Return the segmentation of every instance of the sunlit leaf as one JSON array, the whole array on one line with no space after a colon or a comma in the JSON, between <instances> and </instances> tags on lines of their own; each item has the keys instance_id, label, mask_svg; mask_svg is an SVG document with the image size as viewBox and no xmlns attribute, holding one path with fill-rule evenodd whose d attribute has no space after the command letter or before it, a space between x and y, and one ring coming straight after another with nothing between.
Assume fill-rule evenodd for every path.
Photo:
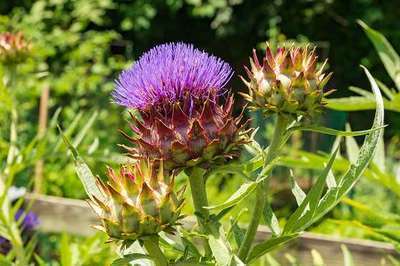
<instances>
[{"instance_id":1,"label":"sunlit leaf","mask_svg":"<svg viewBox=\"0 0 400 266\"><path fill-rule=\"evenodd\" d=\"M226 242L220 236L221 234L217 236L213 234L212 234L208 236L209 240L209 244L215 259L217 263L217 265L222 266L226 266L230 265L231 261L232 255L230 251L226 245Z\"/></svg>"},{"instance_id":2,"label":"sunlit leaf","mask_svg":"<svg viewBox=\"0 0 400 266\"><path fill-rule=\"evenodd\" d=\"M152 260L150 256L144 254L136 253L132 253L134 254L128 254L123 256L125 257L117 259L112 262L111 266L128 266L133 265L130 263L134 263L136 261L145 259L148 260Z\"/></svg>"},{"instance_id":3,"label":"sunlit leaf","mask_svg":"<svg viewBox=\"0 0 400 266\"><path fill-rule=\"evenodd\" d=\"M251 251L248 257L248 261L249 263L275 249L279 247L296 238L297 238L298 234L299 233L295 233L295 234L273 237L261 243L254 246Z\"/></svg>"},{"instance_id":4,"label":"sunlit leaf","mask_svg":"<svg viewBox=\"0 0 400 266\"><path fill-rule=\"evenodd\" d=\"M329 135L340 136L359 136L366 135L371 132L382 129L385 126L374 128L372 128L367 130L357 131L353 131L349 130L345 131L337 130L330 128L318 126L308 125L310 126L300 126L289 128L288 132L292 132L296 130L307 131L315 132Z\"/></svg>"},{"instance_id":5,"label":"sunlit leaf","mask_svg":"<svg viewBox=\"0 0 400 266\"><path fill-rule=\"evenodd\" d=\"M354 264L352 256L350 252L346 246L342 244L341 247L341 248L343 255L344 259L343 264L345 266L355 266L355 264Z\"/></svg>"},{"instance_id":6,"label":"sunlit leaf","mask_svg":"<svg viewBox=\"0 0 400 266\"><path fill-rule=\"evenodd\" d=\"M247 182L243 184L242 184L238 190L233 194L223 203L216 205L205 207L206 208L212 210L219 210L227 208L235 205L248 196L252 193L257 186L257 182Z\"/></svg>"},{"instance_id":7,"label":"sunlit leaf","mask_svg":"<svg viewBox=\"0 0 400 266\"><path fill-rule=\"evenodd\" d=\"M359 152L359 147L356 141L353 137L349 136L345 138L346 150L347 157L352 164L355 164L357 160ZM346 124L346 128L347 130L351 130L350 125L348 124Z\"/></svg>"},{"instance_id":8,"label":"sunlit leaf","mask_svg":"<svg viewBox=\"0 0 400 266\"><path fill-rule=\"evenodd\" d=\"M327 104L326 106L331 109L342 111L354 111L371 110L375 108L375 103L373 99L371 99L359 96L354 96L352 97L334 98L330 98L326 100Z\"/></svg>"},{"instance_id":9,"label":"sunlit leaf","mask_svg":"<svg viewBox=\"0 0 400 266\"><path fill-rule=\"evenodd\" d=\"M287 234L294 232L300 228L304 228L307 222L311 220L314 214L323 191L329 171L331 170L332 166L338 152L338 148L331 156L328 162L323 171L318 178L316 182L306 196L300 205L295 211L289 218L284 228L284 233Z\"/></svg>"},{"instance_id":10,"label":"sunlit leaf","mask_svg":"<svg viewBox=\"0 0 400 266\"><path fill-rule=\"evenodd\" d=\"M93 196L100 200L104 200L104 196L97 186L96 184L96 180L89 167L88 166L80 156L75 148L69 141L60 128L59 129L60 133L66 145L71 152L73 156L75 164L75 168L76 172L82 183L88 196L92 199Z\"/></svg>"},{"instance_id":11,"label":"sunlit leaf","mask_svg":"<svg viewBox=\"0 0 400 266\"><path fill-rule=\"evenodd\" d=\"M277 218L272 209L272 208L268 201L265 206L263 211L264 219L266 223L274 235L279 235L281 232L282 231L279 225L279 222Z\"/></svg>"},{"instance_id":12,"label":"sunlit leaf","mask_svg":"<svg viewBox=\"0 0 400 266\"><path fill-rule=\"evenodd\" d=\"M306 194L297 183L293 174L293 172L294 171L290 170L289 181L292 193L294 196L299 207L303 201L306 197Z\"/></svg>"},{"instance_id":13,"label":"sunlit leaf","mask_svg":"<svg viewBox=\"0 0 400 266\"><path fill-rule=\"evenodd\" d=\"M382 34L375 30L371 28L361 20L358 20L359 25L363 28L366 34L373 44L381 60L384 65L386 70L396 85L397 89L400 89L400 58L392 46L386 38Z\"/></svg>"},{"instance_id":14,"label":"sunlit leaf","mask_svg":"<svg viewBox=\"0 0 400 266\"><path fill-rule=\"evenodd\" d=\"M314 249L311 250L311 254L313 261L313 266L325 266L325 264L322 257L318 251Z\"/></svg>"}]
</instances>

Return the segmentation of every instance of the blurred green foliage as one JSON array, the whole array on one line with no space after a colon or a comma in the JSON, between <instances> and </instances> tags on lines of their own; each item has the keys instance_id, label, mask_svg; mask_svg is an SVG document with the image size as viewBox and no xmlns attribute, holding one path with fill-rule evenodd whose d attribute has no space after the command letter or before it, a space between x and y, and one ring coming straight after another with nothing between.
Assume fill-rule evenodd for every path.
<instances>
[{"instance_id":1,"label":"blurred green foliage","mask_svg":"<svg viewBox=\"0 0 400 266\"><path fill-rule=\"evenodd\" d=\"M337 0L287 0L259 1L231 0L152 0L15 0L0 2L0 31L23 31L33 43L34 50L33 56L19 68L18 86L14 90L18 99L20 116L19 138L22 146L28 143L37 133L39 97L45 85L50 87L49 118L54 117L61 106L61 112L58 118L68 137L77 143L97 175L104 173L104 162L111 163L118 161L114 152L119 150L117 144L123 141L117 129L127 129L126 116L121 109L111 103L110 93L115 79L119 71L128 65L143 52L158 43L173 41L187 41L220 56L232 64L237 74L243 74L242 65L247 63L252 47L262 48L264 41L269 40L273 45L285 40L310 41L318 45L322 57L329 57L330 70L335 72L330 86L339 90L334 96L348 96L346 88L353 84L368 89L367 81L359 67L360 63L368 67L377 78L386 84L391 82L372 46L355 22L359 18L386 36L395 48L400 48L400 11L398 1L368 0L341 1ZM45 180L45 193L62 196L80 198L85 194L72 166L65 157L65 147L59 147L47 155L44 174ZM238 181L229 177L221 179L211 179L211 198L226 199L238 186ZM0 129L0 136L7 136L9 108L7 91L0 87ZM361 186L356 193L380 198L380 202L387 200L385 189L369 190L373 185ZM275 199L275 203L282 207L277 213L278 217L284 216L288 209L296 206L294 200L289 204L284 194L282 199ZM358 114L352 114L350 118L356 122L357 129L369 127L370 123L364 114L362 120ZM29 183L33 175L32 167L19 175L17 180L21 184ZM47 141L57 146L59 135L53 126L49 132ZM236 76L230 86L239 91L244 87ZM72 252L90 253L76 243L71 245ZM392 201L384 205L387 211L399 211L392 209ZM0 140L0 152L7 149L7 144ZM398 133L400 126L393 125L391 133ZM69 242L65 237L62 242L65 249ZM248 212L243 214L245 222L250 217ZM388 124L395 120L395 116L389 116ZM85 125L90 127L82 135ZM335 215L344 214L339 209ZM0 77L4 70L0 67Z\"/></svg>"},{"instance_id":2,"label":"blurred green foliage","mask_svg":"<svg viewBox=\"0 0 400 266\"><path fill-rule=\"evenodd\" d=\"M50 116L59 106L63 107L59 120L65 129L80 114L87 117L79 122L84 124L96 110L99 114L81 145L87 147L97 142L98 150L107 152L95 155L103 160L110 152L118 150L117 144L123 141L116 130L127 127L120 109L111 103L110 93L115 79L119 71L128 65L143 52L158 43L173 41L187 41L218 55L230 62L238 74L243 74L242 65L246 63L252 47L262 48L264 41L268 40L273 44L284 40L312 41L320 47L321 56L330 58L330 68L335 74L331 86L338 89L336 97L347 93L343 90L353 83L362 86L367 84L358 65L360 61L369 68L379 80L386 81L386 77L377 56L355 23L356 19L361 19L370 25L381 30L396 46L400 45L398 36L399 14L396 1L357 0L353 1L326 0L318 1L303 0L293 1L276 0L271 1L217 0L180 0L154 1L136 0L132 1L110 0L16 0L0 2L0 31L23 31L34 44L34 57L21 67L18 95L22 120L20 139L28 140L36 134L39 96L44 86L50 86ZM83 197L83 192L70 166L66 165L60 176L60 168L50 164L45 164L46 187L45 192L57 195ZM244 87L236 76L231 84L237 91ZM97 173L103 173L104 167L100 163L95 168ZM5 123L4 116L3 109L0 113L0 121ZM22 180L29 180L31 175L27 172ZM57 139L59 135L53 134L50 138ZM368 120L366 125L357 125L363 128L370 124ZM242 100L237 100L239 107ZM68 181L68 186L63 185Z\"/></svg>"}]
</instances>

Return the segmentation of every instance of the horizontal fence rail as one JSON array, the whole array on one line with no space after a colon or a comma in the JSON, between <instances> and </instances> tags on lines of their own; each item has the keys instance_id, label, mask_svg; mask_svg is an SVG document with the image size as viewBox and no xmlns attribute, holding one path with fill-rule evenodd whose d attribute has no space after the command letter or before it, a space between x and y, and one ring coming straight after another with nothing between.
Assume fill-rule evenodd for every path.
<instances>
[{"instance_id":1,"label":"horizontal fence rail","mask_svg":"<svg viewBox=\"0 0 400 266\"><path fill-rule=\"evenodd\" d=\"M284 265L288 264L284 257L286 253L296 258L300 265L312 265L311 250L316 250L321 254L326 266L336 266L343 265L343 256L341 250L341 245L346 245L352 255L356 265L367 266L378 266L388 255L399 256L391 244L368 240L348 239L305 232L298 239L294 241L286 248L280 251L274 257ZM40 220L39 230L43 232L56 233L61 233L65 232L78 235L87 236L93 234L96 230L92 228L92 225L97 224L98 220L96 216L89 206L84 200L70 199L51 196L29 194L25 197L32 202L32 211L38 215ZM260 226L255 239L260 242L270 237L272 232L265 226ZM193 223L193 219L188 218L186 223L189 227Z\"/></svg>"}]
</instances>

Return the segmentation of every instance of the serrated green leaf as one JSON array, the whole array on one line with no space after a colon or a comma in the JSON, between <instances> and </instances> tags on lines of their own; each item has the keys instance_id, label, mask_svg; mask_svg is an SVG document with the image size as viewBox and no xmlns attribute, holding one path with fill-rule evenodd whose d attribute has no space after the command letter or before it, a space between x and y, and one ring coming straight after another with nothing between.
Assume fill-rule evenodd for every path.
<instances>
[{"instance_id":1,"label":"serrated green leaf","mask_svg":"<svg viewBox=\"0 0 400 266\"><path fill-rule=\"evenodd\" d=\"M352 136L349 136L345 138L346 148L346 153L349 160L352 164L355 164L357 160L359 152L359 147L356 141ZM351 130L350 125L348 124L346 124L346 128L347 130Z\"/></svg>"},{"instance_id":2,"label":"serrated green leaf","mask_svg":"<svg viewBox=\"0 0 400 266\"><path fill-rule=\"evenodd\" d=\"M277 248L298 237L298 233L294 233L296 234L285 235L283 236L273 237L261 243L254 246L249 254L247 262L250 263L256 259L262 256L276 248Z\"/></svg>"},{"instance_id":3,"label":"serrated green leaf","mask_svg":"<svg viewBox=\"0 0 400 266\"><path fill-rule=\"evenodd\" d=\"M382 134L378 141L377 149L373 158L373 163L378 167L380 171L384 172L386 171L386 167L385 150L384 137L384 133L382 133Z\"/></svg>"},{"instance_id":4,"label":"serrated green leaf","mask_svg":"<svg viewBox=\"0 0 400 266\"><path fill-rule=\"evenodd\" d=\"M84 126L75 137L72 142L72 144L74 147L78 147L78 146L82 141L95 121L98 115L98 111L96 109L92 114L89 119L84 125Z\"/></svg>"},{"instance_id":5,"label":"serrated green leaf","mask_svg":"<svg viewBox=\"0 0 400 266\"><path fill-rule=\"evenodd\" d=\"M326 182L328 189L334 188L337 187L336 179L335 178L332 171L330 170L327 177Z\"/></svg>"},{"instance_id":6,"label":"serrated green leaf","mask_svg":"<svg viewBox=\"0 0 400 266\"><path fill-rule=\"evenodd\" d=\"M370 99L374 100L375 98L373 94L373 93L370 92L361 88L353 86L351 86L350 85L349 90L356 93L357 94L366 98L370 98Z\"/></svg>"},{"instance_id":7,"label":"serrated green leaf","mask_svg":"<svg viewBox=\"0 0 400 266\"><path fill-rule=\"evenodd\" d=\"M275 214L274 213L272 208L268 201L267 202L263 211L264 220L274 235L279 235L281 232L282 231L280 227L279 222Z\"/></svg>"},{"instance_id":8,"label":"serrated green leaf","mask_svg":"<svg viewBox=\"0 0 400 266\"><path fill-rule=\"evenodd\" d=\"M219 237L212 234L213 235L209 235L209 237L208 241L214 257L217 263L217 265L222 266L226 266L230 265L231 261L232 255L228 248L227 249L226 243L224 240Z\"/></svg>"},{"instance_id":9,"label":"serrated green leaf","mask_svg":"<svg viewBox=\"0 0 400 266\"><path fill-rule=\"evenodd\" d=\"M96 184L96 179L88 166L80 156L78 152L63 133L63 131L59 127L59 131L62 136L63 139L65 144L71 152L73 156L75 164L75 169L77 173L77 174L80 179L89 198L93 199L93 196L102 201L106 200L103 194L99 189Z\"/></svg>"},{"instance_id":10,"label":"serrated green leaf","mask_svg":"<svg viewBox=\"0 0 400 266\"><path fill-rule=\"evenodd\" d=\"M308 131L320 133L329 135L338 136L358 136L367 135L367 134L380 129L384 128L384 126L375 128L367 129L369 130L353 131L349 130L345 131L337 130L330 128L319 126L315 126L312 125L308 126L299 126L293 127L288 129L289 133L297 130L304 131Z\"/></svg>"},{"instance_id":11,"label":"serrated green leaf","mask_svg":"<svg viewBox=\"0 0 400 266\"><path fill-rule=\"evenodd\" d=\"M231 229L237 246L240 247L240 246L243 241L245 234L245 230L239 227L237 223L237 221L231 221Z\"/></svg>"},{"instance_id":12,"label":"serrated green leaf","mask_svg":"<svg viewBox=\"0 0 400 266\"><path fill-rule=\"evenodd\" d=\"M366 24L360 20L358 22L360 26L364 29L364 31L370 40L373 44L381 60L384 65L386 70L396 85L397 89L400 89L400 58L388 40L379 32L371 28Z\"/></svg>"},{"instance_id":13,"label":"serrated green leaf","mask_svg":"<svg viewBox=\"0 0 400 266\"><path fill-rule=\"evenodd\" d=\"M69 138L73 133L79 124L78 124L83 115L83 112L79 112L74 118L73 120L66 129L63 134L66 138ZM54 147L53 152L54 153L58 151L60 147L63 142L63 138L56 143ZM58 129L60 128L57 124Z\"/></svg>"},{"instance_id":14,"label":"serrated green leaf","mask_svg":"<svg viewBox=\"0 0 400 266\"><path fill-rule=\"evenodd\" d=\"M219 210L223 209L228 208L237 204L242 200L251 194L257 186L258 182L245 182L247 183L242 184L238 190L233 194L223 203L211 206L205 207L206 208L212 210Z\"/></svg>"},{"instance_id":15,"label":"serrated green leaf","mask_svg":"<svg viewBox=\"0 0 400 266\"><path fill-rule=\"evenodd\" d=\"M322 257L318 251L314 249L311 250L311 254L313 261L313 266L325 266L324 262Z\"/></svg>"},{"instance_id":16,"label":"serrated green leaf","mask_svg":"<svg viewBox=\"0 0 400 266\"><path fill-rule=\"evenodd\" d=\"M326 100L327 104L326 106L331 109L342 111L354 111L371 110L375 108L375 101L372 99L367 98L360 96L352 96L354 97L332 98Z\"/></svg>"},{"instance_id":17,"label":"serrated green leaf","mask_svg":"<svg viewBox=\"0 0 400 266\"><path fill-rule=\"evenodd\" d=\"M342 198L354 185L361 176L373 157L376 150L377 144L382 133L382 129L378 131L374 131L367 135L362 146L361 146L357 160L355 164L350 166L347 172L339 179L337 188L328 190L327 194L323 198L317 208L316 213L309 222L305 225L308 226L318 220L335 206ZM378 127L383 125L384 119L384 109L382 96L376 83L367 69L363 67L364 70L370 82L376 98L376 109L373 127Z\"/></svg>"},{"instance_id":18,"label":"serrated green leaf","mask_svg":"<svg viewBox=\"0 0 400 266\"><path fill-rule=\"evenodd\" d=\"M267 254L266 257L266 261L268 264L266 265L273 266L280 266L282 265L277 262L279 261L277 261L269 254Z\"/></svg>"},{"instance_id":19,"label":"serrated green leaf","mask_svg":"<svg viewBox=\"0 0 400 266\"><path fill-rule=\"evenodd\" d=\"M111 266L130 266L132 261L133 262L138 260L142 260L144 259L148 260L152 260L150 256L144 254L136 253L132 253L134 254L128 254L123 256L125 257L117 259L112 262Z\"/></svg>"},{"instance_id":20,"label":"serrated green leaf","mask_svg":"<svg viewBox=\"0 0 400 266\"><path fill-rule=\"evenodd\" d=\"M298 206L300 206L303 201L306 197L306 194L300 187L297 183L293 174L293 172L294 171L290 170L289 181L291 190L296 200Z\"/></svg>"},{"instance_id":21,"label":"serrated green leaf","mask_svg":"<svg viewBox=\"0 0 400 266\"><path fill-rule=\"evenodd\" d=\"M388 98L388 99L393 100L394 96L395 98L395 94L396 92L392 89L391 89L385 85L385 84L380 81L376 79L375 79L379 87L384 93Z\"/></svg>"},{"instance_id":22,"label":"serrated green leaf","mask_svg":"<svg viewBox=\"0 0 400 266\"><path fill-rule=\"evenodd\" d=\"M289 218L284 228L284 233L289 234L301 229L305 227L307 222L311 220L315 212L322 194L327 177L329 172L332 167L334 161L338 152L338 148L331 156L328 162L323 171L318 178L316 182L312 187L307 195L300 205L295 211Z\"/></svg>"}]
</instances>

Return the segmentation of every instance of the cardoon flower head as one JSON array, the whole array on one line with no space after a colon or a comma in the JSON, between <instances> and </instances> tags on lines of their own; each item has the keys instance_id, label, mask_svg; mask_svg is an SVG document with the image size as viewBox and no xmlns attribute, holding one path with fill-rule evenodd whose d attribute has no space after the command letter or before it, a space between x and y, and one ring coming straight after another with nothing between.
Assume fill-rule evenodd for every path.
<instances>
[{"instance_id":1,"label":"cardoon flower head","mask_svg":"<svg viewBox=\"0 0 400 266\"><path fill-rule=\"evenodd\" d=\"M102 195L101 199L93 196L90 204L100 217L103 225L95 227L106 232L109 236L111 240L120 241L131 241L157 234L162 231L173 233L175 225L181 217L180 212L183 205L183 198L184 188L175 194L174 189L174 176L164 174L162 161L157 167L152 163L144 160L129 166L124 166L117 172L108 168L108 180L105 184L99 177L97 180L97 185Z\"/></svg>"},{"instance_id":2,"label":"cardoon flower head","mask_svg":"<svg viewBox=\"0 0 400 266\"><path fill-rule=\"evenodd\" d=\"M115 101L119 104L129 108L135 108L141 111L146 111L160 105L181 101L187 97L194 99L201 99L205 100L216 94L220 94L224 92L224 87L232 75L232 70L229 64L218 58L208 54L195 48L191 44L177 43L170 43L157 46L144 54L139 59L130 69L123 71L117 81L116 89L113 94Z\"/></svg>"},{"instance_id":3,"label":"cardoon flower head","mask_svg":"<svg viewBox=\"0 0 400 266\"><path fill-rule=\"evenodd\" d=\"M132 128L135 133L134 137L126 136L135 146L126 148L133 158L153 158L159 160L164 160L164 166L166 170L197 165L208 167L211 161L215 162L238 155L238 146L245 142L243 126L239 126L242 116L236 117L232 116L233 104L233 97L226 94L225 86L232 75L231 67L220 59L194 48L192 45L180 43L159 45L143 55L134 66L120 75L113 95L116 102L124 106L137 109L142 119L131 118L135 121ZM220 104L220 98L226 98L225 104Z\"/></svg>"},{"instance_id":4,"label":"cardoon flower head","mask_svg":"<svg viewBox=\"0 0 400 266\"><path fill-rule=\"evenodd\" d=\"M5 32L0 34L0 61L6 64L15 64L24 61L31 50L31 43L27 41L24 37L23 33L19 32L14 34L9 32Z\"/></svg>"},{"instance_id":5,"label":"cardoon flower head","mask_svg":"<svg viewBox=\"0 0 400 266\"><path fill-rule=\"evenodd\" d=\"M249 101L252 108L261 110L267 114L277 113L281 114L294 116L299 115L311 116L320 111L324 103L323 96L330 92L324 93L324 87L331 77L331 73L327 74L323 72L326 61L317 69L317 57L315 53L315 49L311 50L309 47L301 48L292 46L288 49L283 47L277 49L275 55L268 46L265 55L260 64L254 49L253 52L253 58L250 58L250 69L245 67L249 80L242 79L249 89L249 94L244 94L245 99Z\"/></svg>"}]
</instances>

